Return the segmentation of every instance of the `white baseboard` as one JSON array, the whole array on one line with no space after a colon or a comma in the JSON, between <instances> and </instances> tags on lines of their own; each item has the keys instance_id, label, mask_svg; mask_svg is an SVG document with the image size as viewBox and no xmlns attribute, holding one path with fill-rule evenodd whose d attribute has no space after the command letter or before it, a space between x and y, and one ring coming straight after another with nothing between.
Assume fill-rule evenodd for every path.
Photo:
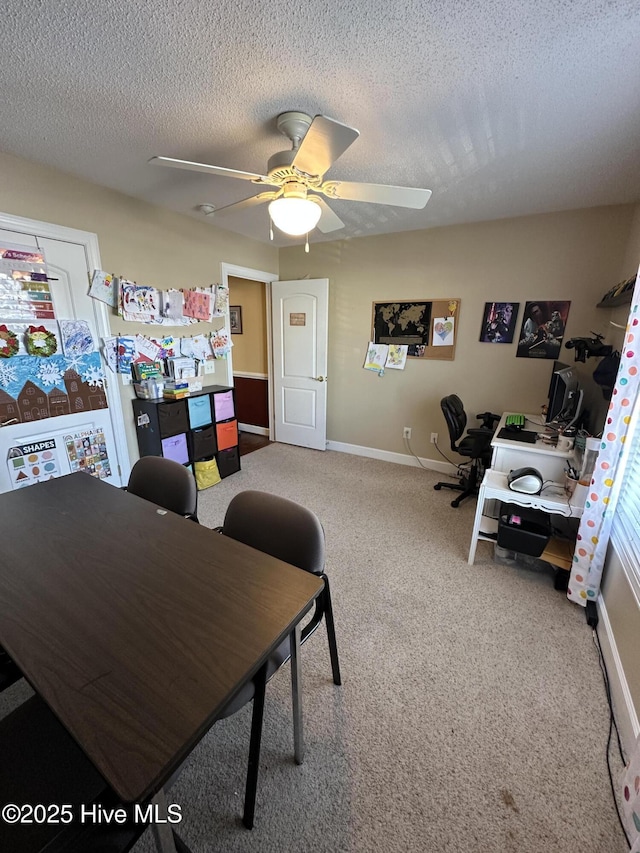
<instances>
[{"instance_id":1,"label":"white baseboard","mask_svg":"<svg viewBox=\"0 0 640 853\"><path fill-rule=\"evenodd\" d=\"M630 756L635 747L636 739L640 731L640 725L619 655L603 598L599 596L597 604L599 619L599 628L598 632L604 660L607 668L615 717L626 756Z\"/></svg>"},{"instance_id":2,"label":"white baseboard","mask_svg":"<svg viewBox=\"0 0 640 853\"><path fill-rule=\"evenodd\" d=\"M425 458L415 457L409 454L386 451L368 447L333 441L327 441L327 449L381 460L398 464L417 467L423 467L444 474L455 475L456 467L448 463Z\"/></svg>"},{"instance_id":3,"label":"white baseboard","mask_svg":"<svg viewBox=\"0 0 640 853\"><path fill-rule=\"evenodd\" d=\"M239 431L244 432L261 435L269 437L270 433L269 429L263 427L247 424L239 423L238 426Z\"/></svg>"}]
</instances>

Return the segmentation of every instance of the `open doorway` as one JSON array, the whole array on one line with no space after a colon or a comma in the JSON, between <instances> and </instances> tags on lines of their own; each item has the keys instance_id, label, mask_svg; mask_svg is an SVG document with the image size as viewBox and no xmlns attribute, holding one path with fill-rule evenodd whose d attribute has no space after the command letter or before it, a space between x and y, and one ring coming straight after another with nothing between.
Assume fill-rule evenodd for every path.
<instances>
[{"instance_id":1,"label":"open doorway","mask_svg":"<svg viewBox=\"0 0 640 853\"><path fill-rule=\"evenodd\" d=\"M269 443L272 437L271 350L270 305L270 282L277 280L277 275L230 265L222 264L222 281L229 286L229 302L232 322L231 327L233 345L231 355L230 374L235 390L235 402L240 434L240 454L244 455Z\"/></svg>"}]
</instances>

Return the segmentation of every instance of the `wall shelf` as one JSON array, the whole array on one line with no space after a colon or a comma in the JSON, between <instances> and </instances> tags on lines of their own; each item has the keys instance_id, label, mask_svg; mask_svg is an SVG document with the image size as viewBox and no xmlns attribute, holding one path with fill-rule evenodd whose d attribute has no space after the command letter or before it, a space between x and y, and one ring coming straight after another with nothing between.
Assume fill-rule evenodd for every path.
<instances>
[{"instance_id":1,"label":"wall shelf","mask_svg":"<svg viewBox=\"0 0 640 853\"><path fill-rule=\"evenodd\" d=\"M605 295L596 307L603 308L610 308L630 304L634 290L634 286L636 275L627 280L621 282L609 291Z\"/></svg>"}]
</instances>

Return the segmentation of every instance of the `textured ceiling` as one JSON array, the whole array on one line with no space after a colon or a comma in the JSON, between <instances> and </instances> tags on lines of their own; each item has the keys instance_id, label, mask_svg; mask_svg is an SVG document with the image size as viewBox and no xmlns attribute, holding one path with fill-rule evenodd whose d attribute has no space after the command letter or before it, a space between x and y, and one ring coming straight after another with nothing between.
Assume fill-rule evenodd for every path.
<instances>
[{"instance_id":1,"label":"textured ceiling","mask_svg":"<svg viewBox=\"0 0 640 853\"><path fill-rule=\"evenodd\" d=\"M146 163L152 155L163 155L263 174L269 156L291 145L275 128L275 116L288 109L327 115L359 129L361 136L329 170L327 178L430 188L434 194L424 211L336 200L330 204L347 226L324 237L316 229L310 241L419 229L441 225L640 200L640 7L637 0L360 0L300 3L296 0L136 0L4 0L2 16L0 148L184 214L202 218L196 207L203 202L221 207L255 194L253 184L233 179L159 168ZM209 222L260 240L268 241L268 212L264 207L210 217ZM276 236L279 246L293 242Z\"/></svg>"}]
</instances>

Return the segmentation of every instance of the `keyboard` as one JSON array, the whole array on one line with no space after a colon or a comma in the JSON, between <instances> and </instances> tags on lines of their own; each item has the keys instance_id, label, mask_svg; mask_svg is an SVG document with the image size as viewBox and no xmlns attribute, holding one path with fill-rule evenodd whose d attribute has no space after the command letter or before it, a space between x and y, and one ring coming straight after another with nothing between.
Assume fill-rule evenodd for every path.
<instances>
[{"instance_id":1,"label":"keyboard","mask_svg":"<svg viewBox=\"0 0 640 853\"><path fill-rule=\"evenodd\" d=\"M505 426L514 429L523 429L525 425L526 419L524 415L520 414L511 414L506 417L505 422Z\"/></svg>"}]
</instances>

